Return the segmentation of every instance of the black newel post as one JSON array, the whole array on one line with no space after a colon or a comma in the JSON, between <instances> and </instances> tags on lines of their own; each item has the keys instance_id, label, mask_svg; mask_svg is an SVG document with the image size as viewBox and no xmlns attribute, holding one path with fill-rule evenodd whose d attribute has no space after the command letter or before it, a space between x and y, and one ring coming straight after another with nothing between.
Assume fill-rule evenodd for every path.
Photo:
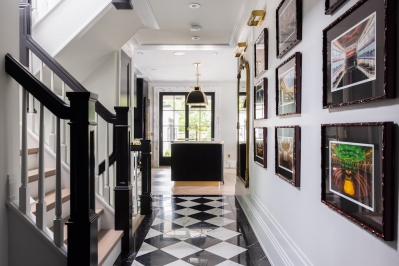
<instances>
[{"instance_id":1,"label":"black newel post","mask_svg":"<svg viewBox=\"0 0 399 266\"><path fill-rule=\"evenodd\" d=\"M142 150L142 155L141 159L142 167L142 195L140 196L141 200L140 201L141 203L140 207L141 211L141 215L150 215L152 211L151 185L151 141L149 140L141 140Z\"/></svg>"},{"instance_id":2,"label":"black newel post","mask_svg":"<svg viewBox=\"0 0 399 266\"><path fill-rule=\"evenodd\" d=\"M116 186L114 190L115 192L115 230L123 230L124 234L122 240L122 251L129 251L131 247L130 244L130 240L132 236L132 186L130 180L130 151L129 134L128 115L129 107L115 107L116 115L116 123L114 127L116 139Z\"/></svg>"},{"instance_id":3,"label":"black newel post","mask_svg":"<svg viewBox=\"0 0 399 266\"><path fill-rule=\"evenodd\" d=\"M94 144L94 136L93 132L96 126L95 119L95 105L98 95L88 92L69 92L65 95L69 98L71 111L70 126L70 218L66 223L68 227L68 266L85 265L91 266L98 265L98 237L97 233L99 216L95 213L93 199L94 187L91 183L94 181L90 177L93 167L91 164L95 161L90 158L92 154L90 144Z\"/></svg>"}]
</instances>

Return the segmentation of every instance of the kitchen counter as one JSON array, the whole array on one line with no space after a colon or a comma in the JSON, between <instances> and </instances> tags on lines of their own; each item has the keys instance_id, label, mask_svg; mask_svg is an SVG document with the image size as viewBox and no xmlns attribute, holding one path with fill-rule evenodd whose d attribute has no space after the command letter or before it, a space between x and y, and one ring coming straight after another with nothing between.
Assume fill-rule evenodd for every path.
<instances>
[{"instance_id":1,"label":"kitchen counter","mask_svg":"<svg viewBox=\"0 0 399 266\"><path fill-rule=\"evenodd\" d=\"M223 171L223 162L224 154L223 156L224 144L220 141L172 141L171 162L171 181L215 181L224 182Z\"/></svg>"}]
</instances>

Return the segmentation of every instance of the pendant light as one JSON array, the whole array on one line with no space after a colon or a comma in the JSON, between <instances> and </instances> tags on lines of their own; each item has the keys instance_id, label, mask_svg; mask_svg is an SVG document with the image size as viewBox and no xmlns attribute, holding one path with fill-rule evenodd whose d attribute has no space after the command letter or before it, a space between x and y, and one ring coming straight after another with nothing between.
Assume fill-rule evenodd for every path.
<instances>
[{"instance_id":1,"label":"pendant light","mask_svg":"<svg viewBox=\"0 0 399 266\"><path fill-rule=\"evenodd\" d=\"M196 64L197 72L196 74L197 78L197 84L194 88L194 90L189 93L186 100L186 104L191 106L193 108L204 108L208 103L208 101L206 95L202 92L200 87L199 84L199 75L200 77L199 71L199 67L200 63L194 63L195 66ZM198 107L201 106L203 107Z\"/></svg>"}]
</instances>

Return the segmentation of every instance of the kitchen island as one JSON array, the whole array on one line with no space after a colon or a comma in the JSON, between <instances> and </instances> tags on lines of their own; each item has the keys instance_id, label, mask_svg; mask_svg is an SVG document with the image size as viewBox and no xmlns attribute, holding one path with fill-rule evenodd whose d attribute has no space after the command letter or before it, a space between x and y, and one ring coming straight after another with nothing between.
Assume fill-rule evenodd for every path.
<instances>
[{"instance_id":1,"label":"kitchen island","mask_svg":"<svg viewBox=\"0 0 399 266\"><path fill-rule=\"evenodd\" d=\"M223 142L217 141L176 141L171 143L171 181L216 181L224 183L223 170L223 160L224 156L223 154L224 146Z\"/></svg>"}]
</instances>

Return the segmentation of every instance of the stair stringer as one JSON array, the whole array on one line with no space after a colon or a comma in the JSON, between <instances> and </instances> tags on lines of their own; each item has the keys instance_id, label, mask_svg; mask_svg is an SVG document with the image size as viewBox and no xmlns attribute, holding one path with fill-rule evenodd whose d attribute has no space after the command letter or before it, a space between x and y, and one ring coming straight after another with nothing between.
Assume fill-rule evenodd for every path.
<instances>
[{"instance_id":1,"label":"stair stringer","mask_svg":"<svg viewBox=\"0 0 399 266\"><path fill-rule=\"evenodd\" d=\"M34 222L21 212L14 203L7 201L6 202L8 209L8 225L9 223L8 231L9 235L8 239L9 259L9 266L16 266L28 264L32 266L53 265L62 266L67 265L67 255L66 248L60 248L55 245L51 238L42 231L38 230Z\"/></svg>"}]
</instances>

